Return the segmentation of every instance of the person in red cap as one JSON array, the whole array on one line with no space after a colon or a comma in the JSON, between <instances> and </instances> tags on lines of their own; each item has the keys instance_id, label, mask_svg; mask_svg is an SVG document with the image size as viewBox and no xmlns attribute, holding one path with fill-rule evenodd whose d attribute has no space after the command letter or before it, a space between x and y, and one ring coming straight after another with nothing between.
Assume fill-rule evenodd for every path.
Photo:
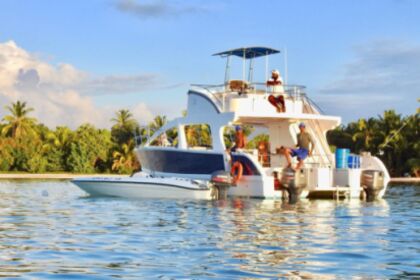
<instances>
[{"instance_id":1,"label":"person in red cap","mask_svg":"<svg viewBox=\"0 0 420 280\"><path fill-rule=\"evenodd\" d=\"M314 143L312 138L310 134L306 130L305 125L303 122L299 124L300 133L297 134L297 144L295 149L281 146L278 153L284 154L286 158L288 163L287 167L292 169L292 157L296 156L298 160L298 163L294 170L299 170L303 165L304 161L306 157L311 156L314 148Z\"/></svg>"},{"instance_id":2,"label":"person in red cap","mask_svg":"<svg viewBox=\"0 0 420 280\"><path fill-rule=\"evenodd\" d=\"M273 70L272 72L271 79L267 82L267 86L271 86L273 94L272 94L268 97L268 101L275 107L277 112L285 112L285 103L283 94L284 92L283 82L279 72L278 70ZM277 94L277 96L274 95Z\"/></svg>"}]
</instances>

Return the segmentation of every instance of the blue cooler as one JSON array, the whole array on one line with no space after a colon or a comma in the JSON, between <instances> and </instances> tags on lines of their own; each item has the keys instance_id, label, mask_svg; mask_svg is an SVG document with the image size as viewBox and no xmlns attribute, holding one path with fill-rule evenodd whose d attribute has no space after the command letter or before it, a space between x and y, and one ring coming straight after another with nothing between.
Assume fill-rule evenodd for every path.
<instances>
[{"instance_id":1,"label":"blue cooler","mask_svg":"<svg viewBox=\"0 0 420 280\"><path fill-rule=\"evenodd\" d=\"M348 159L348 168L360 168L360 156L353 154L349 154Z\"/></svg>"},{"instance_id":2,"label":"blue cooler","mask_svg":"<svg viewBox=\"0 0 420 280\"><path fill-rule=\"evenodd\" d=\"M337 168L348 168L348 159L350 152L350 150L348 149L343 149L339 148L341 149L336 149L335 155L336 167Z\"/></svg>"}]
</instances>

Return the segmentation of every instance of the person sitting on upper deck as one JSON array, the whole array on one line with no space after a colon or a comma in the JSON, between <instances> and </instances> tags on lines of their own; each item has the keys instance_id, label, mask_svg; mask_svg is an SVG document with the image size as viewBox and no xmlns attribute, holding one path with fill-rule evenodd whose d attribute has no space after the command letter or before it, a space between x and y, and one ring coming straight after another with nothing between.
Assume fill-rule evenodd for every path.
<instances>
[{"instance_id":1,"label":"person sitting on upper deck","mask_svg":"<svg viewBox=\"0 0 420 280\"><path fill-rule=\"evenodd\" d=\"M284 95L284 90L283 83L282 79L278 70L273 70L272 73L271 78L266 84L272 88L272 94L268 97L268 101L276 108L277 112L285 112L285 103L283 93ZM273 95L276 94L277 96Z\"/></svg>"},{"instance_id":2,"label":"person sitting on upper deck","mask_svg":"<svg viewBox=\"0 0 420 280\"><path fill-rule=\"evenodd\" d=\"M298 163L294 170L299 170L302 166L307 156L311 156L314 148L314 143L312 138L310 134L305 131L305 126L304 122L299 124L300 133L297 134L297 144L295 149L289 148L282 146L280 147L279 152L284 155L285 155L288 163L287 167L292 169L292 157L296 156L298 160ZM309 147L311 143L311 150Z\"/></svg>"},{"instance_id":3,"label":"person sitting on upper deck","mask_svg":"<svg viewBox=\"0 0 420 280\"><path fill-rule=\"evenodd\" d=\"M245 136L243 130L240 126L236 126L235 129L235 143L231 150L233 152L237 151L237 149L241 149L245 148L246 143L245 142Z\"/></svg>"}]
</instances>

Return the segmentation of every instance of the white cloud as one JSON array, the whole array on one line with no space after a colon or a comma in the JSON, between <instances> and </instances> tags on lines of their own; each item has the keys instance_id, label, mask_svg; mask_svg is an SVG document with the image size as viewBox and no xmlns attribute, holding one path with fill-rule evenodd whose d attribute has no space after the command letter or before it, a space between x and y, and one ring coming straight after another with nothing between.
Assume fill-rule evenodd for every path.
<instances>
[{"instance_id":1,"label":"white cloud","mask_svg":"<svg viewBox=\"0 0 420 280\"><path fill-rule=\"evenodd\" d=\"M169 16L177 16L188 13L193 13L202 12L208 9L202 6L204 5L186 6L183 1L170 1L166 0L154 1L146 1L124 0L119 0L115 2L115 6L119 11L127 13L135 16L141 19L150 18L164 17Z\"/></svg>"},{"instance_id":2,"label":"white cloud","mask_svg":"<svg viewBox=\"0 0 420 280\"><path fill-rule=\"evenodd\" d=\"M155 115L155 114L152 113L146 104L142 103L139 103L137 104L131 108L130 108L133 113L134 118L140 122L140 125L146 125L152 121L154 119Z\"/></svg>"},{"instance_id":3,"label":"white cloud","mask_svg":"<svg viewBox=\"0 0 420 280\"><path fill-rule=\"evenodd\" d=\"M30 114L39 119L39 121L51 127L59 125L67 125L74 128L83 123L89 122L99 127L111 127L110 119L118 108L112 106L105 108L95 106L91 94L119 94L127 92L139 92L154 85L155 75L148 74L144 75L99 77L94 79L89 74L79 70L69 64L60 64L56 66L42 60L18 46L12 41L4 43L0 43L0 101L2 105L0 109L1 118L7 113L4 107L17 100L26 101L29 107L33 107L35 111ZM135 115L149 120L152 114L145 104L141 103L130 107L134 110L142 109Z\"/></svg>"},{"instance_id":4,"label":"white cloud","mask_svg":"<svg viewBox=\"0 0 420 280\"><path fill-rule=\"evenodd\" d=\"M349 121L354 120L360 117L368 117L375 116L388 109L396 109L399 113L408 114L412 114L418 106L417 99L420 95L420 45L411 45L395 41L378 41L364 45L356 47L354 60L343 66L338 77L320 90L316 98L319 102L321 106L331 113L343 115L345 120Z\"/></svg>"},{"instance_id":5,"label":"white cloud","mask_svg":"<svg viewBox=\"0 0 420 280\"><path fill-rule=\"evenodd\" d=\"M158 79L157 75L153 74L145 74L141 75L118 75L108 76L102 77L92 78L80 84L80 90L85 93L102 95L105 94L112 94L131 93L146 90L156 86L158 83Z\"/></svg>"}]
</instances>

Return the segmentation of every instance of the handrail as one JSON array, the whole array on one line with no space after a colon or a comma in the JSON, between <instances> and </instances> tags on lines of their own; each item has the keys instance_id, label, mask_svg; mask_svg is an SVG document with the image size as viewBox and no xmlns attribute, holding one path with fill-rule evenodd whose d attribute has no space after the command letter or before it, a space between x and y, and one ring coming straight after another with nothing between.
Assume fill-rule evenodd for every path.
<instances>
[{"instance_id":1,"label":"handrail","mask_svg":"<svg viewBox=\"0 0 420 280\"><path fill-rule=\"evenodd\" d=\"M223 110L224 110L224 107L223 100L215 94L217 92L214 92L210 89L213 88L220 88L224 86L222 85L216 85L212 86L208 85L202 85L194 84L190 86L192 87L197 87L197 88L205 90L207 94L208 94L210 99L215 99L212 101L215 101L216 105ZM193 89L195 88L191 88Z\"/></svg>"},{"instance_id":2,"label":"handrail","mask_svg":"<svg viewBox=\"0 0 420 280\"><path fill-rule=\"evenodd\" d=\"M225 101L226 97L231 96L235 96L239 95L246 94L246 96L254 95L281 94L285 94L289 97L294 100L300 100L305 98L305 86L297 85L283 85L284 92L271 92L271 86L269 86L265 83L257 82L253 83L249 83L241 80L237 81L235 79L236 85L235 83L235 88L230 87L230 83L213 85L207 84L191 84L192 90L204 91L224 112L225 108Z\"/></svg>"},{"instance_id":3,"label":"handrail","mask_svg":"<svg viewBox=\"0 0 420 280\"><path fill-rule=\"evenodd\" d=\"M196 87L204 89L210 92L211 93L215 93L228 91L229 83L224 83L226 84L191 84L191 87ZM265 83L259 82L249 83L245 81L242 82L247 86L244 89L248 95L249 94L256 93L257 90L262 90L263 88L265 92L270 93L270 90L271 86L269 86ZM301 85L295 85L289 84L291 85L283 85L283 87L285 91L285 93L294 94L304 94L306 87Z\"/></svg>"},{"instance_id":4,"label":"handrail","mask_svg":"<svg viewBox=\"0 0 420 280\"><path fill-rule=\"evenodd\" d=\"M318 110L319 113L324 114L325 114L325 113L318 104L317 104L310 98L305 94L304 95L304 101L307 101L309 104L310 105L314 107Z\"/></svg>"}]
</instances>

